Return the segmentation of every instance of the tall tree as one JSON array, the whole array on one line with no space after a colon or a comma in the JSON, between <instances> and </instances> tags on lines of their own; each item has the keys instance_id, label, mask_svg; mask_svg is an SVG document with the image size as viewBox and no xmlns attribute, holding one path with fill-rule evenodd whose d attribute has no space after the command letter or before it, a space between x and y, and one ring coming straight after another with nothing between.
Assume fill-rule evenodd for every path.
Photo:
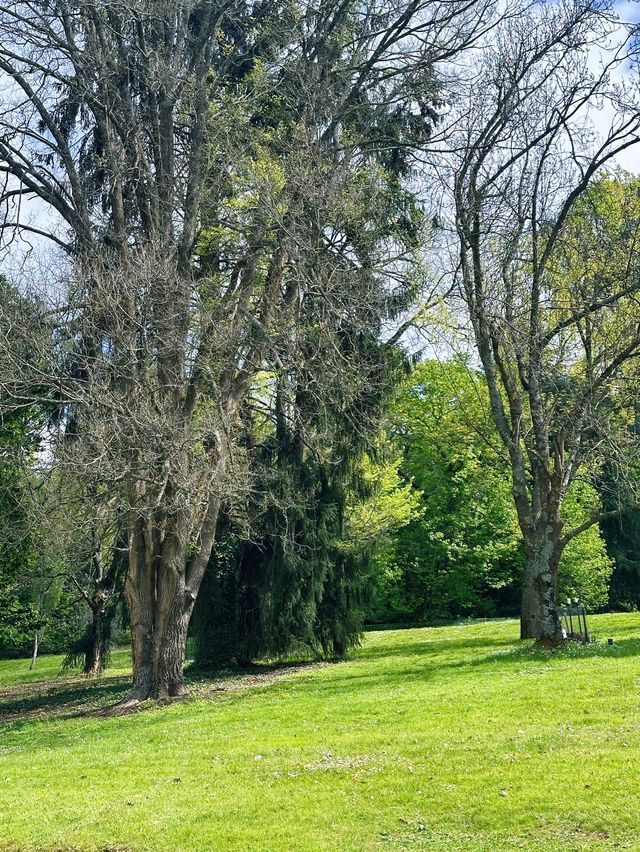
<instances>
[{"instance_id":1,"label":"tall tree","mask_svg":"<svg viewBox=\"0 0 640 852\"><path fill-rule=\"evenodd\" d=\"M211 2L207 0L46 0L40 3L18 2L0 11L0 67L14 96L0 118L0 167L7 180L1 199L8 211L2 232L44 232L72 259L60 277L72 281L60 310L46 317L51 333L43 336L34 369L57 386L65 410L51 459L114 497L127 522L129 565L125 592L131 616L135 685L124 707L148 698L184 695L183 665L189 620L215 540L222 503L241 500L246 486L239 412L255 376L264 369L296 373L302 339L316 338L302 371L306 394L318 393L313 365L331 363L334 381L357 385L362 378L345 340L353 327L376 333L381 316L396 315L408 298L405 201L396 191L413 149L427 138L434 120L436 63L450 59L489 27L493 0L344 3ZM10 346L2 346L3 383L14 401L29 396ZM26 199L38 198L60 219L61 228L43 228L19 218ZM385 201L391 192L400 201L389 218Z\"/></svg>"},{"instance_id":2,"label":"tall tree","mask_svg":"<svg viewBox=\"0 0 640 852\"><path fill-rule=\"evenodd\" d=\"M607 40L622 31L609 3L573 0L561 4L529 3L527 14L503 20L469 80L469 101L451 129L452 167L441 172L451 191L457 247L460 290L489 389L493 417L510 460L513 494L527 555L522 608L522 635L555 645L562 637L556 602L558 564L565 546L588 524L598 522L598 512L578 527L563 529L562 506L568 488L579 473L602 464L603 438L609 430L604 402L623 378L623 365L640 354L639 320L635 298L640 288L637 189L635 182L594 181L611 158L638 142L640 122L637 93L610 83L611 76L634 51L623 35L616 51ZM589 107L604 100L612 110L612 124L602 138L588 125ZM589 56L604 48L603 66L594 73L589 66Z\"/></svg>"},{"instance_id":3,"label":"tall tree","mask_svg":"<svg viewBox=\"0 0 640 852\"><path fill-rule=\"evenodd\" d=\"M340 656L359 641L370 578L367 547L346 545L347 503L367 489L362 470L362 453L379 429L385 399L400 368L400 353L372 336L361 337L354 328L348 346L359 346L368 366L377 361L377 368L354 394L352 385L341 387L327 377L318 383L332 388L324 406L319 406L317 394L307 394L304 381L293 387L291 374L272 384L270 391L262 384L259 399L249 399L246 405L247 445L257 486L245 515L252 519L250 535L231 519L220 530L226 546L212 556L214 563L197 604L195 615L196 661L204 666L232 659L243 663L257 658L289 655ZM323 375L319 368L314 370L316 381Z\"/></svg>"}]
</instances>

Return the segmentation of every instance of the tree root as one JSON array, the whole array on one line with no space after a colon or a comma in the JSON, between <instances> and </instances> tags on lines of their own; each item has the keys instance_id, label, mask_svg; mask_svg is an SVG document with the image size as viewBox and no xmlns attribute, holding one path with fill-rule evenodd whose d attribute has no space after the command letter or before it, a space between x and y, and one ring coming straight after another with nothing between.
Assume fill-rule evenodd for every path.
<instances>
[{"instance_id":1,"label":"tree root","mask_svg":"<svg viewBox=\"0 0 640 852\"><path fill-rule=\"evenodd\" d=\"M107 717L128 715L179 701L187 700L192 697L186 685L182 684L169 690L165 690L147 693L135 688L118 703L104 710L100 715Z\"/></svg>"}]
</instances>

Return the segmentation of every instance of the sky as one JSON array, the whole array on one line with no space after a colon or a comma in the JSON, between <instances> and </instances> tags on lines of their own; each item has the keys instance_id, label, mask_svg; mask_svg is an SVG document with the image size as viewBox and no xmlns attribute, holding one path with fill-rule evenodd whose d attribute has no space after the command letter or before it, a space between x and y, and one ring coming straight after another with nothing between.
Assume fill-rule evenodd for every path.
<instances>
[{"instance_id":1,"label":"sky","mask_svg":"<svg viewBox=\"0 0 640 852\"><path fill-rule=\"evenodd\" d=\"M640 0L619 0L615 5L616 12L622 21L629 23L637 23L640 27ZM624 169L635 174L640 174L640 145L628 149L617 157L616 163ZM595 127L604 135L613 117L613 110L604 108L599 111L591 111L591 118ZM627 66L624 70L624 74L629 76L638 74L638 70ZM592 59L595 71L600 58L595 52ZM637 37L640 41L640 32Z\"/></svg>"}]
</instances>

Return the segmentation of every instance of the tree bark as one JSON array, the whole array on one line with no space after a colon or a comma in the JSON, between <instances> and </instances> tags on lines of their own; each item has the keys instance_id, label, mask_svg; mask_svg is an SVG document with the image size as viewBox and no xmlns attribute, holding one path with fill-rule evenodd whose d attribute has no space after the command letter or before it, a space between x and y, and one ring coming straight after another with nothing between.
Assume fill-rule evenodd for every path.
<instances>
[{"instance_id":1,"label":"tree bark","mask_svg":"<svg viewBox=\"0 0 640 852\"><path fill-rule=\"evenodd\" d=\"M532 566L530 560L527 559L523 575L522 586L520 623L520 639L536 639L536 615L537 607L536 603L537 597L536 593Z\"/></svg>"},{"instance_id":2,"label":"tree bark","mask_svg":"<svg viewBox=\"0 0 640 852\"><path fill-rule=\"evenodd\" d=\"M34 637L34 642L32 656L30 666L30 670L33 670L35 667L38 654L40 637L40 629L36 629Z\"/></svg>"},{"instance_id":3,"label":"tree bark","mask_svg":"<svg viewBox=\"0 0 640 852\"><path fill-rule=\"evenodd\" d=\"M557 590L558 568L561 551L560 538L560 523L544 522L536 529L531 539L526 542L527 560L523 580L521 622L521 638L534 638L539 645L547 647L555 647L563 642L562 629L557 606Z\"/></svg>"},{"instance_id":4,"label":"tree bark","mask_svg":"<svg viewBox=\"0 0 640 852\"><path fill-rule=\"evenodd\" d=\"M156 530L150 532L140 519L131 528L129 550L129 572L125 587L125 597L128 604L131 622L133 669L133 689L116 710L124 711L146 700L161 700L185 697L189 694L184 681L184 669L188 628L204 571L198 567L207 563L212 549L220 502L213 500L204 525L197 558L188 559L186 540L180 533L179 525L171 531L166 530L161 537Z\"/></svg>"},{"instance_id":5,"label":"tree bark","mask_svg":"<svg viewBox=\"0 0 640 852\"><path fill-rule=\"evenodd\" d=\"M85 653L85 659L83 673L87 675L98 675L104 670L109 646L113 614L109 610L104 600L93 601L92 610L92 619L91 632Z\"/></svg>"},{"instance_id":6,"label":"tree bark","mask_svg":"<svg viewBox=\"0 0 640 852\"><path fill-rule=\"evenodd\" d=\"M133 674L133 688L121 706L132 706L148 699L159 700L182 697L189 694L184 682L187 631L190 617L190 607L185 607L178 593L170 610L174 616L158 607L148 607L141 604L134 591L128 590L127 595L132 618ZM167 596L166 589L162 596Z\"/></svg>"}]
</instances>

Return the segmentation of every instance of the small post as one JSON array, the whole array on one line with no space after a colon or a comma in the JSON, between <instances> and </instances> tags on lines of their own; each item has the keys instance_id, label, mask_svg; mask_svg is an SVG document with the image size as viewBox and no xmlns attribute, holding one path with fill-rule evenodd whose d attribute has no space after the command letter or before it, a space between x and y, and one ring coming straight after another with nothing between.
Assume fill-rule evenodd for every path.
<instances>
[{"instance_id":1,"label":"small post","mask_svg":"<svg viewBox=\"0 0 640 852\"><path fill-rule=\"evenodd\" d=\"M32 657L30 666L30 670L33 670L35 667L38 653L40 633L39 629L36 629L35 633Z\"/></svg>"},{"instance_id":2,"label":"small post","mask_svg":"<svg viewBox=\"0 0 640 852\"><path fill-rule=\"evenodd\" d=\"M590 639L587 626L586 609L583 603L582 605L583 616L584 626L584 632L585 642L588 643L590 642Z\"/></svg>"}]
</instances>

